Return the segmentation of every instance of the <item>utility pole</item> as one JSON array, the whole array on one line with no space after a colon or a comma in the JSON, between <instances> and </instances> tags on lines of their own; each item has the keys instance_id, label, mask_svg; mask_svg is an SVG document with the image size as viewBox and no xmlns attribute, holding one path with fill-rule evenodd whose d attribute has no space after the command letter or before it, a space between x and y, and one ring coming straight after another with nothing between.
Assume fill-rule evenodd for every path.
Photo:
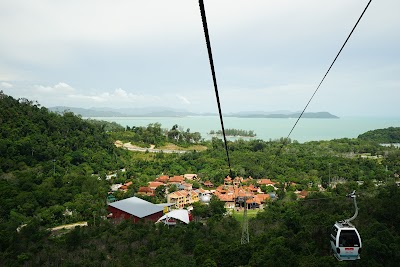
<instances>
[{"instance_id":1,"label":"utility pole","mask_svg":"<svg viewBox=\"0 0 400 267\"><path fill-rule=\"evenodd\" d=\"M245 244L249 243L249 235L248 226L247 207L247 199L249 199L253 197L246 196L244 197L239 198L239 203L244 203L244 209L242 225L242 229L241 244Z\"/></svg>"}]
</instances>

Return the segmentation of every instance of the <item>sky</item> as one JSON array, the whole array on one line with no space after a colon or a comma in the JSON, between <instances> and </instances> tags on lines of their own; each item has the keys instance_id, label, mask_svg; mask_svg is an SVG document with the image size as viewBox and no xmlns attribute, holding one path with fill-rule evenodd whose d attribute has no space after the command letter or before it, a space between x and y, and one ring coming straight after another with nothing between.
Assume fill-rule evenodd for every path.
<instances>
[{"instance_id":1,"label":"sky","mask_svg":"<svg viewBox=\"0 0 400 267\"><path fill-rule=\"evenodd\" d=\"M15 98L26 98L47 107L60 106L88 108L95 107L131 108L152 107L168 107L195 112L218 112L198 2L194 0L116 0L55 1L51 0L0 0L0 90ZM303 110L367 4L368 0L338 0L332 1L308 0L204 0L222 109L224 113L247 111ZM341 117L351 116L400 117L400 11L400 0L382 0L372 2L338 59L308 107L307 112L327 111Z\"/></svg>"}]
</instances>

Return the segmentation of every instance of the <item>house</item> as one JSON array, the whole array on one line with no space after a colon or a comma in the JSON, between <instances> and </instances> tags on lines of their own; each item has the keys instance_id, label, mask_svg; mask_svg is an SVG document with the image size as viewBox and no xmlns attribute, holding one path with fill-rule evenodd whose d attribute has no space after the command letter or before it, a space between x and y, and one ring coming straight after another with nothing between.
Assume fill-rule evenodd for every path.
<instances>
[{"instance_id":1,"label":"house","mask_svg":"<svg viewBox=\"0 0 400 267\"><path fill-rule=\"evenodd\" d=\"M183 183L179 185L178 188L180 190L192 191L193 187L192 188L192 184L188 183Z\"/></svg>"},{"instance_id":2,"label":"house","mask_svg":"<svg viewBox=\"0 0 400 267\"><path fill-rule=\"evenodd\" d=\"M228 188L227 186L223 186L222 185L218 186L215 190L215 195L222 194L226 194L228 192Z\"/></svg>"},{"instance_id":3,"label":"house","mask_svg":"<svg viewBox=\"0 0 400 267\"><path fill-rule=\"evenodd\" d=\"M111 190L114 191L114 192L119 190L122 185L123 184L115 184L111 185Z\"/></svg>"},{"instance_id":4,"label":"house","mask_svg":"<svg viewBox=\"0 0 400 267\"><path fill-rule=\"evenodd\" d=\"M257 179L257 183L260 185L264 185L268 186L269 185L273 186L277 183L271 181L270 179Z\"/></svg>"},{"instance_id":5,"label":"house","mask_svg":"<svg viewBox=\"0 0 400 267\"><path fill-rule=\"evenodd\" d=\"M199 198L203 196L208 195L208 196L212 194L211 193L209 190L204 190L203 188L200 188L196 189L193 191L197 193Z\"/></svg>"},{"instance_id":6,"label":"house","mask_svg":"<svg viewBox=\"0 0 400 267\"><path fill-rule=\"evenodd\" d=\"M250 184L247 188L247 190L253 193L257 193L260 192L259 188L256 187L252 184Z\"/></svg>"},{"instance_id":7,"label":"house","mask_svg":"<svg viewBox=\"0 0 400 267\"><path fill-rule=\"evenodd\" d=\"M267 201L271 199L271 198L270 194L266 194L262 193L264 194L258 194L254 195L254 197L257 202L258 203L263 204L267 202Z\"/></svg>"},{"instance_id":8,"label":"house","mask_svg":"<svg viewBox=\"0 0 400 267\"><path fill-rule=\"evenodd\" d=\"M308 195L308 191L304 190L301 191L297 190L296 189L295 193L298 197L299 198L303 199L307 197Z\"/></svg>"},{"instance_id":9,"label":"house","mask_svg":"<svg viewBox=\"0 0 400 267\"><path fill-rule=\"evenodd\" d=\"M232 178L228 175L224 180L224 185L231 185L232 183Z\"/></svg>"},{"instance_id":10,"label":"house","mask_svg":"<svg viewBox=\"0 0 400 267\"><path fill-rule=\"evenodd\" d=\"M188 196L188 192L184 190L180 190L180 191L173 192L167 195L167 202L170 203L174 203L176 208L178 209L183 208L186 203L186 197Z\"/></svg>"},{"instance_id":11,"label":"house","mask_svg":"<svg viewBox=\"0 0 400 267\"><path fill-rule=\"evenodd\" d=\"M185 205L189 205L195 202L199 202L199 193L193 190L191 191L184 190L180 190L180 191L173 192L167 195L167 202L169 203L173 203L175 204L175 208L179 209L184 207Z\"/></svg>"},{"instance_id":12,"label":"house","mask_svg":"<svg viewBox=\"0 0 400 267\"><path fill-rule=\"evenodd\" d=\"M130 186L134 183L130 182L132 181L128 182L127 182L118 189L121 190L125 192L127 192L127 191L129 187Z\"/></svg>"},{"instance_id":13,"label":"house","mask_svg":"<svg viewBox=\"0 0 400 267\"><path fill-rule=\"evenodd\" d=\"M108 209L109 213L108 218L116 219L120 219L131 220L135 223L141 220L148 221L156 222L160 218L163 216L164 207L160 205L157 205L136 197L132 197L122 200L113 202L108 204Z\"/></svg>"},{"instance_id":14,"label":"house","mask_svg":"<svg viewBox=\"0 0 400 267\"><path fill-rule=\"evenodd\" d=\"M260 200L256 198L253 195L253 197L246 199L247 208L250 209L252 209L259 208L261 204Z\"/></svg>"},{"instance_id":15,"label":"house","mask_svg":"<svg viewBox=\"0 0 400 267\"><path fill-rule=\"evenodd\" d=\"M167 175L163 175L155 179L155 181L160 182L166 184L168 182L169 178L169 176Z\"/></svg>"},{"instance_id":16,"label":"house","mask_svg":"<svg viewBox=\"0 0 400 267\"><path fill-rule=\"evenodd\" d=\"M250 176L247 178L242 180L242 183L247 183L252 181L254 179Z\"/></svg>"},{"instance_id":17,"label":"house","mask_svg":"<svg viewBox=\"0 0 400 267\"><path fill-rule=\"evenodd\" d=\"M154 196L154 189L152 189L149 187L140 187L138 191L138 195L139 194L150 196Z\"/></svg>"},{"instance_id":18,"label":"house","mask_svg":"<svg viewBox=\"0 0 400 267\"><path fill-rule=\"evenodd\" d=\"M149 184L148 188L149 187L153 190L154 190L158 187L161 186L165 186L165 184L161 182L155 181L147 183Z\"/></svg>"},{"instance_id":19,"label":"house","mask_svg":"<svg viewBox=\"0 0 400 267\"><path fill-rule=\"evenodd\" d=\"M195 202L198 202L199 200L199 194L195 191L189 191L189 199L185 200L188 202L185 204L191 204Z\"/></svg>"},{"instance_id":20,"label":"house","mask_svg":"<svg viewBox=\"0 0 400 267\"><path fill-rule=\"evenodd\" d=\"M235 207L235 199L233 194L221 194L223 195L218 195L219 200L225 202L225 208L231 209Z\"/></svg>"},{"instance_id":21,"label":"house","mask_svg":"<svg viewBox=\"0 0 400 267\"><path fill-rule=\"evenodd\" d=\"M210 188L214 187L213 183L212 183L209 181L205 181L203 184L204 186Z\"/></svg>"},{"instance_id":22,"label":"house","mask_svg":"<svg viewBox=\"0 0 400 267\"><path fill-rule=\"evenodd\" d=\"M184 182L184 177L182 176L175 176L171 177L168 181L168 184L176 184L178 185Z\"/></svg>"},{"instance_id":23,"label":"house","mask_svg":"<svg viewBox=\"0 0 400 267\"><path fill-rule=\"evenodd\" d=\"M197 174L184 174L184 178L187 180L197 180Z\"/></svg>"},{"instance_id":24,"label":"house","mask_svg":"<svg viewBox=\"0 0 400 267\"><path fill-rule=\"evenodd\" d=\"M243 179L242 177L235 177L232 182L234 183L232 184L236 187L239 187L241 182Z\"/></svg>"}]
</instances>

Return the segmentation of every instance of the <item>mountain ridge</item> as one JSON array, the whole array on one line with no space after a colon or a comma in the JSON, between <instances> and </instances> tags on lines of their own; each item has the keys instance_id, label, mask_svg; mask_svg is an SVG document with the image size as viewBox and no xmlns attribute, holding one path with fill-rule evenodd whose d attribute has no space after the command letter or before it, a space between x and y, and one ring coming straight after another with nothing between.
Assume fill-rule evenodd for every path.
<instances>
[{"instance_id":1,"label":"mountain ridge","mask_svg":"<svg viewBox=\"0 0 400 267\"><path fill-rule=\"evenodd\" d=\"M50 112L62 113L68 111L82 116L83 117L175 117L198 116L218 116L218 113L198 113L192 112L182 109L177 109L165 107L132 108L122 108L118 109L112 108L81 108L61 106L49 107ZM285 110L280 110L278 111L272 111L268 112L264 111L244 111L233 113L222 114L227 117L250 118L298 118L302 112L293 112ZM322 112L305 112L302 116L302 118L319 118L326 119L339 118L339 117L328 112L324 111Z\"/></svg>"}]
</instances>

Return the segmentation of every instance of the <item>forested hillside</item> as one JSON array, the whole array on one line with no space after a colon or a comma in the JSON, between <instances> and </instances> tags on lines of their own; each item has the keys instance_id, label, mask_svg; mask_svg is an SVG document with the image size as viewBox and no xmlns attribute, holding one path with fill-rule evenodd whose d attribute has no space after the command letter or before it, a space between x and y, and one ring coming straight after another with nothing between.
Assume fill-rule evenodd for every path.
<instances>
[{"instance_id":1,"label":"forested hillside","mask_svg":"<svg viewBox=\"0 0 400 267\"><path fill-rule=\"evenodd\" d=\"M46 108L26 99L15 99L0 92L0 196L1 200L0 211L0 226L1 251L4 252L14 241L16 229L22 225L37 225L41 227L48 227L63 223L74 222L92 217L93 211L103 215L105 211L104 199L107 193L109 185L103 179L108 171L119 169L124 165L119 156L127 152L115 148L113 141L105 132L102 125L89 123L71 113L58 114L49 112ZM74 211L66 217L66 211Z\"/></svg>"},{"instance_id":2,"label":"forested hillside","mask_svg":"<svg viewBox=\"0 0 400 267\"><path fill-rule=\"evenodd\" d=\"M17 99L0 94L0 266L349 266L346 262L338 263L329 251L329 231L335 221L351 217L354 211L352 202L344 196L353 190L357 190L360 213L354 222L362 236L363 248L360 260L349 265L356 266L397 266L400 259L400 191L396 183L400 170L400 149L393 147L385 147L361 138L301 143L284 139L268 141L257 140L228 142L232 168L230 175L222 140L217 138L205 142L200 139L195 141L209 147L204 151L179 154L132 152L113 146L116 137L130 138L131 142L146 146L154 142L166 143L170 132L172 139L185 145L195 142L189 130L181 132L177 127L163 132L160 124L139 128L132 126L126 128L102 122L87 121L69 112L56 114L26 99ZM130 181L134 182L126 193L115 194L120 199L136 195L138 188L162 174L181 175L185 173L197 173L201 181L209 180L216 185L222 184L226 175L272 179L278 183L277 198L249 221L250 244L240 245L241 224L221 209L216 209L204 215L201 221L169 228L161 224L121 222L115 224L105 219L107 194L112 183ZM48 229L54 226L86 220L90 225L62 234L54 234ZM305 200L296 200L295 190L308 190L310 195ZM166 201L162 194L147 199L154 202ZM118 174L110 180L104 179L110 172ZM320 192L319 184L326 190Z\"/></svg>"},{"instance_id":3,"label":"forested hillside","mask_svg":"<svg viewBox=\"0 0 400 267\"><path fill-rule=\"evenodd\" d=\"M77 166L85 163L95 172L111 168L112 154L115 149L112 141L105 132L102 124L95 125L84 120L70 112L60 114L49 112L46 108L26 99L22 99L16 100L1 93L0 98L0 119L1 125L0 132L1 136L0 145L0 171L5 172L17 170L23 170L29 167L36 167L39 163L43 166L53 166L53 160L55 160L57 167L65 168L69 166Z\"/></svg>"},{"instance_id":4,"label":"forested hillside","mask_svg":"<svg viewBox=\"0 0 400 267\"><path fill-rule=\"evenodd\" d=\"M386 144L395 143L400 143L400 127L391 127L384 129L380 129L369 131L358 136L359 139L372 141L380 143L388 143Z\"/></svg>"}]
</instances>

